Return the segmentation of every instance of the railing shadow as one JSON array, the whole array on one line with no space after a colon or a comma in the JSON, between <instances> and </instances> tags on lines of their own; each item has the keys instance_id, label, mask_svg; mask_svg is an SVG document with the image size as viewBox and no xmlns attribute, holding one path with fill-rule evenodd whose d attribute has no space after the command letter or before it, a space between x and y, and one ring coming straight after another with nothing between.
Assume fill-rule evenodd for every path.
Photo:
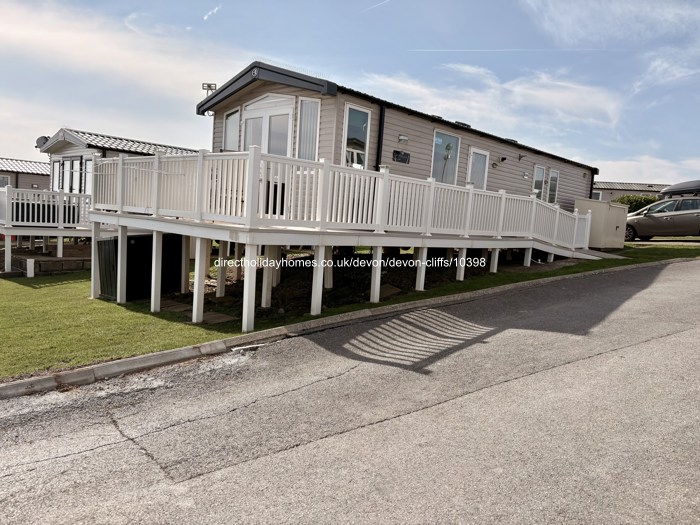
<instances>
[{"instance_id":1,"label":"railing shadow","mask_svg":"<svg viewBox=\"0 0 700 525\"><path fill-rule=\"evenodd\" d=\"M342 331L345 336L327 342L322 334L309 336L314 342L334 354L357 361L379 364L426 374L430 373L429 367L451 355L474 347L507 330L526 330L584 336L634 296L649 287L657 279L664 266L597 275L595 289L591 289L588 279L574 278L469 300L440 309L434 308L413 311L382 320L351 325ZM615 290L615 294L598 292L611 286Z\"/></svg>"}]
</instances>

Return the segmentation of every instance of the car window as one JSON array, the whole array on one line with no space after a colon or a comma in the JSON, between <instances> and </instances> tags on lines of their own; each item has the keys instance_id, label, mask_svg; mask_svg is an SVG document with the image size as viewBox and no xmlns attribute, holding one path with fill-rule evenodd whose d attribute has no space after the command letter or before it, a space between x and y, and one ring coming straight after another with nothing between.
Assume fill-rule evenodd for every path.
<instances>
[{"instance_id":1,"label":"car window","mask_svg":"<svg viewBox=\"0 0 700 525\"><path fill-rule=\"evenodd\" d=\"M667 201L663 201L655 204L649 207L647 211L648 214L667 213L674 210L678 201L672 200Z\"/></svg>"},{"instance_id":2,"label":"car window","mask_svg":"<svg viewBox=\"0 0 700 525\"><path fill-rule=\"evenodd\" d=\"M700 210L700 199L685 199L681 201L679 211L687 211Z\"/></svg>"}]
</instances>

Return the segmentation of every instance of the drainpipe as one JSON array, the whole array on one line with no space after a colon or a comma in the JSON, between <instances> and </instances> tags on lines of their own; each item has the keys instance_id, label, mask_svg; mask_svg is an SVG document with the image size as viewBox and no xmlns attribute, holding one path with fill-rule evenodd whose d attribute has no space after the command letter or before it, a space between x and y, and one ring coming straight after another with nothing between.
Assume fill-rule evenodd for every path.
<instances>
[{"instance_id":1,"label":"drainpipe","mask_svg":"<svg viewBox=\"0 0 700 525\"><path fill-rule=\"evenodd\" d=\"M377 147L377 153L375 166L375 170L379 172L380 166L382 164L383 144L383 137L384 133L385 119L386 107L382 104L380 107L380 112L379 125Z\"/></svg>"}]
</instances>

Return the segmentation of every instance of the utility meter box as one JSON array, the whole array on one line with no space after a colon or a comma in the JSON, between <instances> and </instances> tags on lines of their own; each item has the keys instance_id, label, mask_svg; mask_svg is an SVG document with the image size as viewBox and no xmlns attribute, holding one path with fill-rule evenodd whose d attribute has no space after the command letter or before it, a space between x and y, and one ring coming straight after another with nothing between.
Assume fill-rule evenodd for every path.
<instances>
[{"instance_id":1,"label":"utility meter box","mask_svg":"<svg viewBox=\"0 0 700 525\"><path fill-rule=\"evenodd\" d=\"M624 242L628 206L604 201L585 199L575 199L575 207L580 214L586 214L590 209L592 216L589 243L590 248L604 249L615 248L624 248Z\"/></svg>"}]
</instances>

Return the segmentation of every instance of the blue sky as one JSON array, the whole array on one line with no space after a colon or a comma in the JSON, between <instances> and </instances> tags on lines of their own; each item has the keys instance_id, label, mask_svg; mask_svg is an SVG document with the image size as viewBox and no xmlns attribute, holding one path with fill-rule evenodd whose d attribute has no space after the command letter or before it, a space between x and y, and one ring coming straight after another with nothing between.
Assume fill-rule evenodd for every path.
<instances>
[{"instance_id":1,"label":"blue sky","mask_svg":"<svg viewBox=\"0 0 700 525\"><path fill-rule=\"evenodd\" d=\"M53 134L62 126L196 148L210 148L212 118L195 115L195 106L203 97L201 82L223 83L254 60L261 60L321 77L424 112L469 123L474 127L601 168L598 180L671 183L700 177L700 2L685 0L490 0L451 0L255 1L224 0L189 2L182 0L60 1L0 0L0 156L45 160L33 147L37 136Z\"/></svg>"}]
</instances>

